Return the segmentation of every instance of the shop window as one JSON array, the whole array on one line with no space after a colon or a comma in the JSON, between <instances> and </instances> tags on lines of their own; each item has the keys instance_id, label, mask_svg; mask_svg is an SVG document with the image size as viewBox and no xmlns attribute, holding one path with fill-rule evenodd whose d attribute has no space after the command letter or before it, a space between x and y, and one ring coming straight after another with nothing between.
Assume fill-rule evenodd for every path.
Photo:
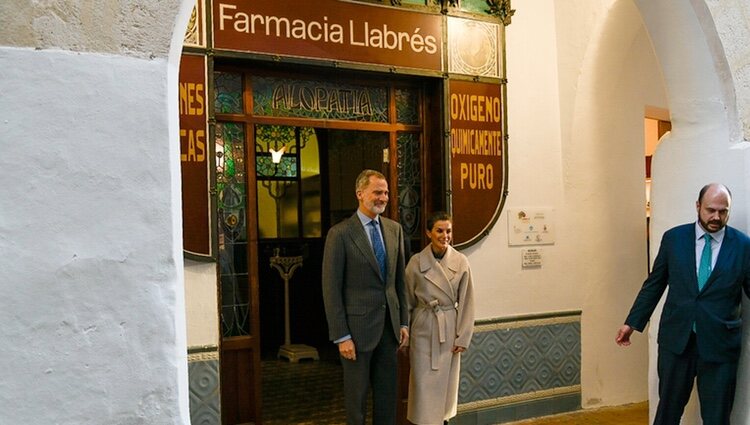
<instances>
[{"instance_id":1,"label":"shop window","mask_svg":"<svg viewBox=\"0 0 750 425\"><path fill-rule=\"evenodd\" d=\"M216 126L215 147L216 157L216 183L218 210L219 269L222 295L221 318L221 330L224 337L249 335L251 327L249 309L247 253L246 192L244 138L244 126L240 124L219 122Z\"/></svg>"},{"instance_id":2,"label":"shop window","mask_svg":"<svg viewBox=\"0 0 750 425\"><path fill-rule=\"evenodd\" d=\"M398 174L399 218L405 233L410 240L412 245L419 247L422 233L420 229L421 181L420 141L418 132L410 133L400 132L397 137L398 157Z\"/></svg>"},{"instance_id":3,"label":"shop window","mask_svg":"<svg viewBox=\"0 0 750 425\"><path fill-rule=\"evenodd\" d=\"M214 92L215 96L214 100L215 110L216 113L232 114L239 114L243 113L242 89L242 74L225 72L215 72Z\"/></svg>"},{"instance_id":4,"label":"shop window","mask_svg":"<svg viewBox=\"0 0 750 425\"><path fill-rule=\"evenodd\" d=\"M255 145L259 235L260 239L279 238L320 237L322 232L320 208L320 199L321 195L317 137L314 128L277 125L255 125Z\"/></svg>"},{"instance_id":5,"label":"shop window","mask_svg":"<svg viewBox=\"0 0 750 425\"><path fill-rule=\"evenodd\" d=\"M419 125L420 123L419 99L420 99L418 90L412 89L408 89L396 88L395 91L396 109L397 115L397 122L406 124Z\"/></svg>"},{"instance_id":6,"label":"shop window","mask_svg":"<svg viewBox=\"0 0 750 425\"><path fill-rule=\"evenodd\" d=\"M294 79L253 76L253 116L286 117L388 123L388 88L374 85L332 83L324 80Z\"/></svg>"}]
</instances>

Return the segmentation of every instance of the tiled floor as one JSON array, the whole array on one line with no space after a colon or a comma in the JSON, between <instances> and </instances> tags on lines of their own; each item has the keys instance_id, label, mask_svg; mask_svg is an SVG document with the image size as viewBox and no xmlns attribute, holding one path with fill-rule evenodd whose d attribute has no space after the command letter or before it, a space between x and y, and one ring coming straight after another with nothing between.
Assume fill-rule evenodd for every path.
<instances>
[{"instance_id":1,"label":"tiled floor","mask_svg":"<svg viewBox=\"0 0 750 425\"><path fill-rule=\"evenodd\" d=\"M331 356L322 355L320 361L303 361L299 363L290 363L285 360L267 360L262 362L263 384L263 424L268 425L339 425L345 423L343 404L341 367ZM578 412L503 424L504 425L648 425L648 404L644 403L597 409L588 409Z\"/></svg>"},{"instance_id":2,"label":"tiled floor","mask_svg":"<svg viewBox=\"0 0 750 425\"><path fill-rule=\"evenodd\" d=\"M588 409L577 412L515 422L503 424L504 425L648 425L648 402L634 404L612 407L593 409Z\"/></svg>"},{"instance_id":3,"label":"tiled floor","mask_svg":"<svg viewBox=\"0 0 750 425\"><path fill-rule=\"evenodd\" d=\"M264 425L329 425L345 423L341 368L334 360L323 359L319 361L302 361L298 363L290 363L285 360L267 360L262 362L263 419Z\"/></svg>"}]
</instances>

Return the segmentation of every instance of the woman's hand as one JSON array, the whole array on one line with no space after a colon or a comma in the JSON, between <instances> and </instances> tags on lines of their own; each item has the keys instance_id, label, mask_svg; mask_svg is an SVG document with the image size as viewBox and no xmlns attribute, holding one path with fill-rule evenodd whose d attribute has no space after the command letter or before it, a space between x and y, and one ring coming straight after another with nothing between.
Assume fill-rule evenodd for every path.
<instances>
[{"instance_id":1,"label":"woman's hand","mask_svg":"<svg viewBox=\"0 0 750 425\"><path fill-rule=\"evenodd\" d=\"M458 346L454 346L452 350L453 353L461 353L465 352L466 348L464 347Z\"/></svg>"}]
</instances>

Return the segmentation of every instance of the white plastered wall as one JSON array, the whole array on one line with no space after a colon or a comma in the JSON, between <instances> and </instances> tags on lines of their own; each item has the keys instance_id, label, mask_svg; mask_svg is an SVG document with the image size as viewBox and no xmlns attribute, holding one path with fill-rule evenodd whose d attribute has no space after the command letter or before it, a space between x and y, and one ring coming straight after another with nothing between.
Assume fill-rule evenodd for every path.
<instances>
[{"instance_id":1,"label":"white plastered wall","mask_svg":"<svg viewBox=\"0 0 750 425\"><path fill-rule=\"evenodd\" d=\"M185 260L185 288L187 332L187 342L188 348L196 347L217 346L219 342L219 317L217 295L217 271L215 262L201 262L189 260Z\"/></svg>"},{"instance_id":2,"label":"white plastered wall","mask_svg":"<svg viewBox=\"0 0 750 425\"><path fill-rule=\"evenodd\" d=\"M727 184L733 191L732 215L729 224L747 232L747 152L741 138L735 101L735 83L732 79L713 20L703 1L693 1L679 4L638 0L638 4L660 60L670 100L672 131L664 137L656 152L652 166L652 239L657 242L665 230L675 225L696 220L695 204L698 189L707 182L717 181ZM653 418L657 401L656 355L659 307L654 314L649 330L651 418ZM748 392L748 381L743 378L748 361L746 349L743 357L733 419L734 423L746 423L749 411L743 402ZM694 395L682 420L685 425L701 423ZM749 329L746 322L744 330L746 344ZM653 244L652 256L656 254L657 244Z\"/></svg>"},{"instance_id":3,"label":"white plastered wall","mask_svg":"<svg viewBox=\"0 0 750 425\"><path fill-rule=\"evenodd\" d=\"M638 11L632 2L568 1L535 0L514 5L518 10L507 30L509 145L509 193L505 208L551 208L555 209L556 244L541 247L543 260L541 269L521 269L521 249L508 246L507 213L503 214L489 236L475 246L467 249L477 285L478 317L507 317L521 314L582 310L582 402L584 408L646 400L647 396L647 347L625 351L615 345L614 336L647 272L646 241L644 139L643 119L646 105L666 108L666 95L657 62ZM622 363L632 366L627 369L617 366Z\"/></svg>"},{"instance_id":4,"label":"white plastered wall","mask_svg":"<svg viewBox=\"0 0 750 425\"><path fill-rule=\"evenodd\" d=\"M629 1L576 0L557 2L539 0L520 4L507 33L509 120L510 193L505 208L551 207L556 209L557 243L542 248L544 265L538 270L521 270L519 249L507 248L507 217L503 215L488 238L468 250L479 287L479 317L500 317L526 313L582 309L582 402L584 408L640 401L648 398L647 385L655 386L654 374L647 371L655 358L646 337L637 337L634 346L624 350L614 345L614 337L647 273L643 149L643 117L646 106L671 110L674 129L654 161L652 248L657 249L660 235L670 226L695 219L694 201L699 188L708 181L719 180L731 185L735 194L732 223L739 228L746 229L746 160L744 151L737 150L737 114L732 104L738 81L743 86L745 68L742 55L731 50L729 67L722 63L721 42L704 34L713 22L697 22L695 6L686 2L678 7L671 1ZM738 401L747 396L746 369L741 365ZM738 403L734 415L738 422L748 417L747 408ZM686 421L696 421L696 406L691 404ZM697 165L705 158L709 166ZM719 10L731 15L732 8ZM746 14L746 6L735 8Z\"/></svg>"},{"instance_id":5,"label":"white plastered wall","mask_svg":"<svg viewBox=\"0 0 750 425\"><path fill-rule=\"evenodd\" d=\"M3 341L0 356L9 367L0 396L0 411L9 423L188 423L179 200L176 93L178 46L189 15L190 2L121 0L95 3L71 0L63 3L0 2L0 60L7 65L0 68L0 188L0 238ZM559 242L544 249L544 265L540 270L521 271L519 250L507 247L507 220L504 214L489 236L468 251L477 277L480 318L573 309L583 309L583 374L584 408L645 399L646 348L614 349L612 339L645 273L640 218L642 187L635 184L642 165L635 148L643 137L630 108L645 100L670 109L677 127L655 159L655 236L673 224L694 218L695 189L709 178L725 179L736 194L732 224L746 229L746 154L721 144L738 134L748 140L748 46L737 34L747 34L747 3L742 0L710 1L707 6L716 17L720 43L727 53L729 74L719 71L719 94L735 93L742 128L736 132L730 113L721 116L719 104L702 102L710 67L693 70L679 62L691 53L671 49L686 44L677 30L693 19L674 12L674 1L637 1L662 66L670 103L664 106L660 89L645 94L633 84L634 72L654 84L651 60L643 50L643 36L630 5L598 0L532 0L513 4L518 11L508 31L510 146L510 194L506 207L556 207ZM634 63L600 55L629 40L635 52ZM695 159L706 155L723 170L721 175L710 176L694 170ZM602 25L617 15L626 38L618 40ZM735 412L741 424L749 408L739 403ZM623 170L618 155L635 164ZM747 398L747 386L740 386L738 400ZM702 142L714 140L722 155Z\"/></svg>"},{"instance_id":6,"label":"white plastered wall","mask_svg":"<svg viewBox=\"0 0 750 425\"><path fill-rule=\"evenodd\" d=\"M647 273L644 117L646 106L667 108L667 99L658 62L637 9L631 1L600 2L595 23L582 60L579 75L566 81L571 98L562 98L573 110L566 137L565 215L569 238L580 239L579 247L569 251L581 292L582 319L582 403L584 407L619 404L643 399L645 386L645 350L623 350L614 343L614 337ZM558 17L571 18L571 11L558 8ZM574 36L560 37L561 41L582 37L575 29ZM632 364L632 368L622 368L620 364ZM573 77L569 70L561 76Z\"/></svg>"},{"instance_id":7,"label":"white plastered wall","mask_svg":"<svg viewBox=\"0 0 750 425\"><path fill-rule=\"evenodd\" d=\"M182 38L193 2L172 0L158 3L139 0L92 2L71 0L64 2L0 2L0 128L0 259L2 341L3 383L0 390L0 422L18 424L189 424L182 250L177 91L178 64Z\"/></svg>"}]
</instances>

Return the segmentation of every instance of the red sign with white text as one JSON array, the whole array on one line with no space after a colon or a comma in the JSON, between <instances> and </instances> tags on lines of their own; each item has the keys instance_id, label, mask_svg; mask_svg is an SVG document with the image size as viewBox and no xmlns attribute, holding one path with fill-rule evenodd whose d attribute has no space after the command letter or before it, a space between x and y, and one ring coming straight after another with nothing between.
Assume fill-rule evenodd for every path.
<instances>
[{"instance_id":1,"label":"red sign with white text","mask_svg":"<svg viewBox=\"0 0 750 425\"><path fill-rule=\"evenodd\" d=\"M213 5L213 28L214 48L220 49L352 62L437 71L442 71L442 15L409 11L390 7L332 0L305 1L293 0L214 0Z\"/></svg>"}]
</instances>

